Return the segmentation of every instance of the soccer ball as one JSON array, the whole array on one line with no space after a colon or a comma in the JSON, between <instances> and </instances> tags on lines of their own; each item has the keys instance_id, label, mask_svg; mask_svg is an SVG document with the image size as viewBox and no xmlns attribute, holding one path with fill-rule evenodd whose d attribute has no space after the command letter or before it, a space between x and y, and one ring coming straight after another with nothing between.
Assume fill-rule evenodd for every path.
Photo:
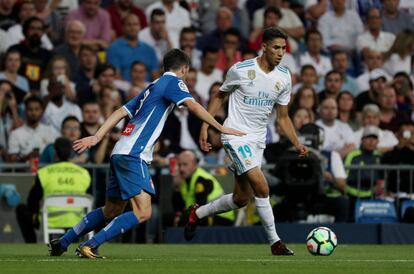
<instances>
[{"instance_id":1,"label":"soccer ball","mask_svg":"<svg viewBox=\"0 0 414 274\"><path fill-rule=\"evenodd\" d=\"M326 227L317 227L310 232L307 237L307 248L309 252L313 255L320 255L327 256L332 254L337 245L337 237L333 231Z\"/></svg>"}]
</instances>

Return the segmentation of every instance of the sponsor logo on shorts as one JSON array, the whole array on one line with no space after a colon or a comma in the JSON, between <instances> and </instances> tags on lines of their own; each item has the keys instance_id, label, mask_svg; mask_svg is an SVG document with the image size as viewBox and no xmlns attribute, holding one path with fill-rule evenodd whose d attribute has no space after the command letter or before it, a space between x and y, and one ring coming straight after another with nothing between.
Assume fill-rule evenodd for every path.
<instances>
[{"instance_id":1,"label":"sponsor logo on shorts","mask_svg":"<svg viewBox=\"0 0 414 274\"><path fill-rule=\"evenodd\" d=\"M126 136L130 136L133 131L135 127L135 125L133 124L128 124L124 130L121 135Z\"/></svg>"}]
</instances>

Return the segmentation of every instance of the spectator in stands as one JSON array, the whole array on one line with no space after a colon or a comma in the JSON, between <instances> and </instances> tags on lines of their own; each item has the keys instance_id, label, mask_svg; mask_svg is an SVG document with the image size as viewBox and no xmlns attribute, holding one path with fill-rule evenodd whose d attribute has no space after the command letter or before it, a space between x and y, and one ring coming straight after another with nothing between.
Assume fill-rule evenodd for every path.
<instances>
[{"instance_id":1,"label":"spectator in stands","mask_svg":"<svg viewBox=\"0 0 414 274\"><path fill-rule=\"evenodd\" d=\"M174 108L172 115L168 116L165 126L161 135L162 135L164 139L169 141L168 149L174 153L178 153L185 149L198 150L198 140L199 134L201 127L201 123L197 117L193 114L189 112L186 108Z\"/></svg>"},{"instance_id":2,"label":"spectator in stands","mask_svg":"<svg viewBox=\"0 0 414 274\"><path fill-rule=\"evenodd\" d=\"M202 36L198 43L198 48L203 51L207 47L211 48L215 48L217 49L222 48L224 43L223 38L225 32L232 27L233 14L231 10L225 7L221 7L217 9L216 14L215 20L216 26L215 30L207 34Z\"/></svg>"},{"instance_id":3,"label":"spectator in stands","mask_svg":"<svg viewBox=\"0 0 414 274\"><path fill-rule=\"evenodd\" d=\"M367 30L365 31L357 37L357 50L363 58L366 58L367 50L372 50L377 51L383 53L387 52L391 47L394 41L395 37L394 33L386 32L381 30L381 25L382 23L380 10L376 8L369 8L367 16Z\"/></svg>"},{"instance_id":4,"label":"spectator in stands","mask_svg":"<svg viewBox=\"0 0 414 274\"><path fill-rule=\"evenodd\" d=\"M139 32L138 36L140 41L142 41L146 43L154 49L157 55L158 63L162 63L162 59L166 52L172 48L172 43L171 43L167 29L165 12L160 9L154 9L151 14L150 19L150 23L148 27L144 28Z\"/></svg>"},{"instance_id":5,"label":"spectator in stands","mask_svg":"<svg viewBox=\"0 0 414 274\"><path fill-rule=\"evenodd\" d=\"M383 68L391 75L394 76L398 72L402 71L410 75L411 75L413 71L412 64L412 57L414 53L414 30L404 30L397 34L396 38L392 46L389 51L384 54L384 64Z\"/></svg>"},{"instance_id":6,"label":"spectator in stands","mask_svg":"<svg viewBox=\"0 0 414 274\"><path fill-rule=\"evenodd\" d=\"M23 122L18 113L18 104L14 95L13 90L12 84L7 80L0 80L0 118L1 116L0 125L0 161L6 159L7 145L8 141L11 131L21 126Z\"/></svg>"},{"instance_id":7,"label":"spectator in stands","mask_svg":"<svg viewBox=\"0 0 414 274\"><path fill-rule=\"evenodd\" d=\"M193 68L190 68L184 81L190 93L196 101L200 103L201 101L200 97L198 95L196 90L197 78L197 70Z\"/></svg>"},{"instance_id":8,"label":"spectator in stands","mask_svg":"<svg viewBox=\"0 0 414 274\"><path fill-rule=\"evenodd\" d=\"M94 154L93 161L95 164L109 163L110 158L112 149L114 148L115 144L119 139L121 136L121 129L117 127L114 127L110 132L110 133L104 136L99 145L96 149ZM105 199L105 194L101 194L100 196L99 194L97 200ZM100 188L99 192L101 192L105 190L105 188L104 184L98 187ZM102 203L100 202L97 201L97 205L98 204ZM104 197L99 197L102 196Z\"/></svg>"},{"instance_id":9,"label":"spectator in stands","mask_svg":"<svg viewBox=\"0 0 414 274\"><path fill-rule=\"evenodd\" d=\"M350 91L355 97L359 92L359 91L357 83L355 79L347 73L347 71L349 67L349 57L346 51L336 51L332 53L332 64L333 70L334 70L341 73L343 81L341 88L341 90L345 90ZM319 83L321 84L324 82L322 77Z\"/></svg>"},{"instance_id":10,"label":"spectator in stands","mask_svg":"<svg viewBox=\"0 0 414 274\"><path fill-rule=\"evenodd\" d=\"M49 5L48 0L33 0L34 5L35 9L35 16L39 17L45 22L46 30L45 30L47 35L51 41L55 46L61 43L63 39L64 29L64 21L58 12L50 9Z\"/></svg>"},{"instance_id":11,"label":"spectator in stands","mask_svg":"<svg viewBox=\"0 0 414 274\"><path fill-rule=\"evenodd\" d=\"M299 62L301 66L308 64L312 65L316 70L319 77L323 76L331 70L332 70L332 64L330 59L326 56L322 54L322 36L320 32L316 29L312 29L306 32L305 39L306 47L307 51L301 54L300 57Z\"/></svg>"},{"instance_id":12,"label":"spectator in stands","mask_svg":"<svg viewBox=\"0 0 414 274\"><path fill-rule=\"evenodd\" d=\"M321 91L318 95L319 102L321 102L326 98L332 98L336 100L336 98L341 91L342 90L343 80L343 74L337 71L333 70L329 72L328 72L324 80L324 90Z\"/></svg>"},{"instance_id":13,"label":"spectator in stands","mask_svg":"<svg viewBox=\"0 0 414 274\"><path fill-rule=\"evenodd\" d=\"M262 38L264 29L268 28L269 27L277 27L282 16L280 9L271 6L271 7L266 8L264 12L264 16L263 25L259 27L256 27L250 34L248 38L249 38L249 46L248 44L249 49L254 50L256 51L261 49ZM287 47L290 46L288 42Z\"/></svg>"},{"instance_id":14,"label":"spectator in stands","mask_svg":"<svg viewBox=\"0 0 414 274\"><path fill-rule=\"evenodd\" d=\"M363 111L362 110L362 108L367 104L377 104L377 102L379 94L384 88L386 84L387 80L387 76L386 72L382 69L380 68L376 68L370 72L370 79L369 83L370 87L369 90L363 92L358 95L355 100L356 102L356 108L357 112Z\"/></svg>"},{"instance_id":15,"label":"spectator in stands","mask_svg":"<svg viewBox=\"0 0 414 274\"><path fill-rule=\"evenodd\" d=\"M395 133L397 132L401 124L405 122L410 121L410 118L407 111L401 110L396 109L396 105L397 101L396 92L394 87L390 85L386 85L379 94L378 99L378 104L380 108L380 123L379 127L382 129L387 129Z\"/></svg>"},{"instance_id":16,"label":"spectator in stands","mask_svg":"<svg viewBox=\"0 0 414 274\"><path fill-rule=\"evenodd\" d=\"M79 57L80 50L86 31L84 24L78 20L74 20L67 22L65 32L65 42L60 45L54 49L53 54L58 55L64 57L69 65L70 75L70 79L73 80L76 74L79 69L80 64Z\"/></svg>"},{"instance_id":17,"label":"spectator in stands","mask_svg":"<svg viewBox=\"0 0 414 274\"><path fill-rule=\"evenodd\" d=\"M81 111L79 106L64 99L65 92L66 88L65 84L59 81L55 78L50 78L48 88L49 96L47 97L48 101L42 120L44 123L53 127L60 132L61 130L62 121L68 116L72 115L76 117L82 122L82 118Z\"/></svg>"},{"instance_id":18,"label":"spectator in stands","mask_svg":"<svg viewBox=\"0 0 414 274\"><path fill-rule=\"evenodd\" d=\"M218 180L208 172L199 166L199 159L193 151L186 150L178 154L177 161L179 172L179 176L174 177L173 189L174 189L172 200L173 207L177 218L174 225L178 225L180 217L188 207L195 203L202 205L207 203L223 195L224 193L223 189ZM232 225L235 219L234 211L230 211L225 213L219 214L213 217L213 224L218 225ZM202 220L200 225L208 225L208 219Z\"/></svg>"},{"instance_id":19,"label":"spectator in stands","mask_svg":"<svg viewBox=\"0 0 414 274\"><path fill-rule=\"evenodd\" d=\"M353 10L347 10L345 6L345 1L341 0L331 0L332 10L327 11L319 20L318 24L318 28L322 35L323 39L323 45L330 50L347 50L350 54L352 50L356 49L356 42L357 36L363 32L363 24L358 14ZM331 27L335 25L335 28Z\"/></svg>"},{"instance_id":20,"label":"spectator in stands","mask_svg":"<svg viewBox=\"0 0 414 274\"><path fill-rule=\"evenodd\" d=\"M223 72L215 67L216 65L218 57L218 50L213 48L205 48L203 52L201 63L201 69L198 71L197 78L196 90L202 101L205 106L209 99L209 95L208 93L211 86L214 82L222 82L223 76Z\"/></svg>"},{"instance_id":21,"label":"spectator in stands","mask_svg":"<svg viewBox=\"0 0 414 274\"><path fill-rule=\"evenodd\" d=\"M115 33L117 38L122 36L123 34L122 20L129 14L135 14L139 19L141 28L146 28L148 24L145 13L139 7L134 4L132 0L115 0L113 4L108 7L107 10L110 15L111 19L111 24L112 28Z\"/></svg>"},{"instance_id":22,"label":"spectator in stands","mask_svg":"<svg viewBox=\"0 0 414 274\"><path fill-rule=\"evenodd\" d=\"M292 122L295 129L299 132L299 131L304 125L315 122L314 121L314 116L312 112L308 109L302 108L298 108L292 115Z\"/></svg>"},{"instance_id":23,"label":"spectator in stands","mask_svg":"<svg viewBox=\"0 0 414 274\"><path fill-rule=\"evenodd\" d=\"M190 58L191 62L191 66L196 69L200 69L202 52L196 48L196 32L195 28L190 27L186 27L181 30L179 41L179 45L180 49L184 51Z\"/></svg>"},{"instance_id":24,"label":"spectator in stands","mask_svg":"<svg viewBox=\"0 0 414 274\"><path fill-rule=\"evenodd\" d=\"M311 24L316 24L320 17L325 14L328 9L329 0L319 0L321 1L315 0L306 0L304 6L306 13L307 17Z\"/></svg>"},{"instance_id":25,"label":"spectator in stands","mask_svg":"<svg viewBox=\"0 0 414 274\"><path fill-rule=\"evenodd\" d=\"M97 99L96 98L96 94L91 87L91 83L93 82L95 70L98 62L97 52L93 47L86 45L81 45L79 52L79 66L78 70L74 74L73 80L76 86L76 96L78 100L78 103L81 107L85 102Z\"/></svg>"},{"instance_id":26,"label":"spectator in stands","mask_svg":"<svg viewBox=\"0 0 414 274\"><path fill-rule=\"evenodd\" d=\"M16 49L11 49L6 52L3 58L3 63L2 72L0 72L0 79L3 80L3 79L7 80L15 87L25 92L29 92L29 83L26 77L22 76L18 72L21 65L21 56L20 52Z\"/></svg>"},{"instance_id":27,"label":"spectator in stands","mask_svg":"<svg viewBox=\"0 0 414 274\"><path fill-rule=\"evenodd\" d=\"M67 138L58 138L54 143L55 150L58 163L52 164L41 168L35 178L33 187L31 188L26 205L20 204L16 210L16 217L24 239L26 243L36 243L36 236L35 229L39 229L40 213L41 215L40 204L42 199L55 194L81 195L86 193L90 188L91 184L91 178L89 173L86 169L69 162L69 160L72 150L72 144ZM68 228L72 226L82 218L84 214L79 212L79 208L65 209L63 212L62 209L56 209L48 208L48 226L51 228Z\"/></svg>"},{"instance_id":28,"label":"spectator in stands","mask_svg":"<svg viewBox=\"0 0 414 274\"><path fill-rule=\"evenodd\" d=\"M151 13L155 9L161 9L165 12L166 16L166 24L169 36L173 47L176 48L179 46L179 37L181 30L185 27L189 27L191 24L190 15L188 11L179 5L178 1L174 0L159 0L147 7L146 12L147 18L150 18Z\"/></svg>"},{"instance_id":29,"label":"spectator in stands","mask_svg":"<svg viewBox=\"0 0 414 274\"><path fill-rule=\"evenodd\" d=\"M59 131L52 127L41 123L41 119L44 111L43 101L38 97L32 96L25 99L25 110L26 122L21 126L11 132L8 141L8 162L25 162L33 157L38 157L40 152L41 154L48 143L54 142L59 135Z\"/></svg>"},{"instance_id":30,"label":"spectator in stands","mask_svg":"<svg viewBox=\"0 0 414 274\"><path fill-rule=\"evenodd\" d=\"M228 111L228 104L222 104L218 111L216 112L215 117L216 118L218 117L224 121L226 119ZM211 86L209 92L209 96L210 100L214 95L220 92L220 88L222 84L222 82L214 82Z\"/></svg>"},{"instance_id":31,"label":"spectator in stands","mask_svg":"<svg viewBox=\"0 0 414 274\"><path fill-rule=\"evenodd\" d=\"M41 96L46 97L49 95L49 85L52 79L58 82L63 85L65 99L73 102L77 100L75 90L76 88L74 83L69 79L70 69L68 64L65 58L58 56L54 56L50 61L48 65L46 73L46 78L41 80L40 88L40 92ZM46 102L50 99L46 98Z\"/></svg>"},{"instance_id":32,"label":"spectator in stands","mask_svg":"<svg viewBox=\"0 0 414 274\"><path fill-rule=\"evenodd\" d=\"M62 137L67 138L72 144L76 140L81 139L81 126L79 120L74 116L67 116L62 123L62 127L61 133ZM49 143L45 148L40 156L40 163L53 163L58 159L55 159L55 150L54 143ZM70 162L78 164L86 163L89 158L89 151L86 151L80 154L79 154L72 150L72 151L68 159Z\"/></svg>"},{"instance_id":33,"label":"spectator in stands","mask_svg":"<svg viewBox=\"0 0 414 274\"><path fill-rule=\"evenodd\" d=\"M343 122L348 124L352 129L354 131L358 129L359 129L360 125L359 121L358 121L355 108L355 104L354 97L351 92L347 91L343 91L338 94L338 95L336 99L337 100L338 110L338 119Z\"/></svg>"},{"instance_id":34,"label":"spectator in stands","mask_svg":"<svg viewBox=\"0 0 414 274\"><path fill-rule=\"evenodd\" d=\"M315 68L313 65L307 64L309 65L303 65L301 68L299 82L293 86L292 91L293 94L296 94L299 89L304 88L311 88L315 90L316 90L316 84L318 80L318 76Z\"/></svg>"},{"instance_id":35,"label":"spectator in stands","mask_svg":"<svg viewBox=\"0 0 414 274\"><path fill-rule=\"evenodd\" d=\"M414 24L412 15L411 15L404 11L399 9L399 0L383 0L383 9L381 10L382 20L382 29L387 32L390 32L396 35L404 29L408 28L409 29L414 30Z\"/></svg>"},{"instance_id":36,"label":"spectator in stands","mask_svg":"<svg viewBox=\"0 0 414 274\"><path fill-rule=\"evenodd\" d=\"M19 17L19 24L16 24L10 27L7 32L7 38L9 45L18 44L24 40L24 34L23 36L22 26L24 22L35 15L35 9L33 1L23 1L19 6L18 19ZM44 33L41 37L41 47L49 50L53 50L53 45L48 36Z\"/></svg>"},{"instance_id":37,"label":"spectator in stands","mask_svg":"<svg viewBox=\"0 0 414 274\"><path fill-rule=\"evenodd\" d=\"M40 88L40 82L41 78L45 72L48 63L51 57L51 51L41 48L41 37L43 36L45 27L44 22L40 19L36 17L32 17L24 22L23 27L23 32L25 39L22 43L12 46L10 49L16 50L20 52L22 58L22 62L19 70L19 74L25 76L29 81L30 91L38 92Z\"/></svg>"},{"instance_id":38,"label":"spectator in stands","mask_svg":"<svg viewBox=\"0 0 414 274\"><path fill-rule=\"evenodd\" d=\"M362 127L373 126L378 127L380 124L380 110L378 106L374 104L368 104L363 107L362 113ZM395 145L397 145L398 141L393 132L388 130L378 129L378 143L377 148L380 153L383 154L388 151L392 150ZM363 129L362 128L355 132L355 138L358 148L360 145L360 140L362 139Z\"/></svg>"},{"instance_id":39,"label":"spectator in stands","mask_svg":"<svg viewBox=\"0 0 414 274\"><path fill-rule=\"evenodd\" d=\"M82 115L83 121L81 124L81 138L83 138L87 136L91 136L95 134L101 125L102 117L102 116L99 104L95 101L90 101L83 104L82 109Z\"/></svg>"},{"instance_id":40,"label":"spectator in stands","mask_svg":"<svg viewBox=\"0 0 414 274\"><path fill-rule=\"evenodd\" d=\"M16 0L0 0L0 28L5 31L6 31L12 26L16 24L18 20L17 11L17 9L15 9Z\"/></svg>"},{"instance_id":41,"label":"spectator in stands","mask_svg":"<svg viewBox=\"0 0 414 274\"><path fill-rule=\"evenodd\" d=\"M79 1L67 0L52 0L49 5L50 9L59 13L59 14L63 21L64 20L65 20L68 13L75 10L79 8Z\"/></svg>"},{"instance_id":42,"label":"spectator in stands","mask_svg":"<svg viewBox=\"0 0 414 274\"><path fill-rule=\"evenodd\" d=\"M280 9L282 16L278 26L284 30L289 37L294 38L290 40L291 52L295 52L298 48L295 40L299 40L303 37L305 33L305 29L302 22L295 12L288 7L285 2L283 6L282 4L283 1L279 0L266 0L266 6L262 8L255 11L253 18L253 28L259 28L263 26L264 16L264 12L267 7L275 7Z\"/></svg>"},{"instance_id":43,"label":"spectator in stands","mask_svg":"<svg viewBox=\"0 0 414 274\"><path fill-rule=\"evenodd\" d=\"M316 93L315 89L307 87L303 87L298 90L298 91L293 98L292 105L291 103L290 109L290 113L292 114L294 113L296 109L303 108L307 110L311 111L313 119L314 121L316 116L318 107L318 97Z\"/></svg>"},{"instance_id":44,"label":"spectator in stands","mask_svg":"<svg viewBox=\"0 0 414 274\"><path fill-rule=\"evenodd\" d=\"M345 160L345 165L348 170L348 175L346 188L346 192L350 200L350 220L353 219L355 203L356 199L361 198L371 198L373 194L373 190L376 185L381 185L383 180L381 172L378 170L361 170L353 169L349 170L349 166L354 165L360 166L371 165L377 165L381 164L381 156L377 149L379 132L379 128L372 126L368 126L363 128L363 131L360 148L352 151L348 154Z\"/></svg>"},{"instance_id":45,"label":"spectator in stands","mask_svg":"<svg viewBox=\"0 0 414 274\"><path fill-rule=\"evenodd\" d=\"M414 88L413 83L410 77L407 73L403 72L400 72L396 74L395 73L393 81L393 85L396 91L397 97L397 105L399 110L404 110L412 113L413 109L413 105L412 103L414 98L413 94ZM413 118L412 114L411 116L411 120Z\"/></svg>"},{"instance_id":46,"label":"spectator in stands","mask_svg":"<svg viewBox=\"0 0 414 274\"><path fill-rule=\"evenodd\" d=\"M338 109L336 101L334 98L328 98L321 102L320 107L320 119L316 121L316 124L324 129L325 135L324 141L322 147L323 150L331 151L334 150L338 152L341 156L343 158L351 151L356 147L354 136L353 132L349 125L346 124L337 119L338 113Z\"/></svg>"},{"instance_id":47,"label":"spectator in stands","mask_svg":"<svg viewBox=\"0 0 414 274\"><path fill-rule=\"evenodd\" d=\"M117 109L121 107L122 107L122 97L119 91L109 86L104 85L106 86L101 86L101 88L98 94L98 99L97 101L100 107L103 118L105 120ZM123 120L118 124L117 128L122 129L123 127Z\"/></svg>"},{"instance_id":48,"label":"spectator in stands","mask_svg":"<svg viewBox=\"0 0 414 274\"><path fill-rule=\"evenodd\" d=\"M2 55L7 51L9 47L9 43L7 41L7 34L4 30L0 28L0 54Z\"/></svg>"},{"instance_id":49,"label":"spectator in stands","mask_svg":"<svg viewBox=\"0 0 414 274\"><path fill-rule=\"evenodd\" d=\"M240 34L238 30L234 28L231 28L225 32L224 37L224 43L223 48L220 49L218 53L218 59L216 65L217 68L223 71L227 71L232 65L242 60L241 53L239 49L240 45Z\"/></svg>"},{"instance_id":50,"label":"spectator in stands","mask_svg":"<svg viewBox=\"0 0 414 274\"><path fill-rule=\"evenodd\" d=\"M414 125L410 122L401 124L397 134L398 141L398 145L394 147L394 149L384 154L382 158L382 164L399 165L414 165ZM410 171L392 171L388 173L387 188L388 194L392 196L398 193L402 194L405 193L410 193L414 188L412 184L412 173L410 176Z\"/></svg>"},{"instance_id":51,"label":"spectator in stands","mask_svg":"<svg viewBox=\"0 0 414 274\"><path fill-rule=\"evenodd\" d=\"M66 17L66 21L77 20L81 21L85 25L86 29L85 38L83 43L90 45L99 49L106 49L111 39L111 29L110 16L107 11L99 7L101 0L83 0L80 7L76 10L72 10Z\"/></svg>"},{"instance_id":52,"label":"spectator in stands","mask_svg":"<svg viewBox=\"0 0 414 274\"><path fill-rule=\"evenodd\" d=\"M233 15L232 24L233 28L235 28L239 30L240 34L240 36L246 39L249 37L250 25L250 19L247 12L244 8L240 8L238 4L240 0L221 0L221 6L227 8L231 10ZM260 24L260 28L262 25L264 24Z\"/></svg>"},{"instance_id":53,"label":"spectator in stands","mask_svg":"<svg viewBox=\"0 0 414 274\"><path fill-rule=\"evenodd\" d=\"M146 81L147 70L145 64L139 61L136 61L132 63L131 68L130 75L131 73L131 86L128 92L127 97L128 100L138 95L149 85L149 81Z\"/></svg>"},{"instance_id":54,"label":"spectator in stands","mask_svg":"<svg viewBox=\"0 0 414 274\"><path fill-rule=\"evenodd\" d=\"M366 69L364 73L362 74L356 79L359 91L361 92L369 90L370 86L369 84L370 80L370 74L373 70L378 68L382 68L383 62L382 57L382 53L378 51L370 50L372 49L366 49L365 52L363 60L364 62L364 66ZM390 78L387 74L386 78L388 79Z\"/></svg>"},{"instance_id":55,"label":"spectator in stands","mask_svg":"<svg viewBox=\"0 0 414 274\"><path fill-rule=\"evenodd\" d=\"M123 21L123 37L117 39L111 43L107 50L107 61L117 69L117 74L125 80L130 81L130 72L131 64L135 61L140 61L144 63L150 73L147 77L147 80L156 79L158 75L159 64L154 49L146 43L138 39L138 34L140 29L139 20L137 16L133 14L129 14Z\"/></svg>"}]
</instances>

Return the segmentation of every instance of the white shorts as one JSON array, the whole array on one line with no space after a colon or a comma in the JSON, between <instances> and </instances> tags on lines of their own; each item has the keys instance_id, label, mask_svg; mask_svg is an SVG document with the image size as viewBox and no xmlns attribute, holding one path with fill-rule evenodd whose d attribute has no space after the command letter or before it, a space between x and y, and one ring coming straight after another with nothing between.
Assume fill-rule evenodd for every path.
<instances>
[{"instance_id":1,"label":"white shorts","mask_svg":"<svg viewBox=\"0 0 414 274\"><path fill-rule=\"evenodd\" d=\"M264 145L253 142L243 141L237 140L223 141L223 146L227 154L231 160L232 164L231 168L239 175L240 175L255 167L261 167L264 149Z\"/></svg>"}]
</instances>

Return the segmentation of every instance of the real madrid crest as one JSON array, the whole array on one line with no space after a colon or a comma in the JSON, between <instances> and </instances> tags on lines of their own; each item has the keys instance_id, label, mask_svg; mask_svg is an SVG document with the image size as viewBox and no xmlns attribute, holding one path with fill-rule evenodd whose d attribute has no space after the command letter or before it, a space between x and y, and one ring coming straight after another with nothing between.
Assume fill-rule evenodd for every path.
<instances>
[{"instance_id":1,"label":"real madrid crest","mask_svg":"<svg viewBox=\"0 0 414 274\"><path fill-rule=\"evenodd\" d=\"M256 78L256 74L255 70L248 70L248 77L250 80L254 80Z\"/></svg>"},{"instance_id":2,"label":"real madrid crest","mask_svg":"<svg viewBox=\"0 0 414 274\"><path fill-rule=\"evenodd\" d=\"M281 89L282 85L280 81L277 81L275 85L275 91L277 92Z\"/></svg>"}]
</instances>

